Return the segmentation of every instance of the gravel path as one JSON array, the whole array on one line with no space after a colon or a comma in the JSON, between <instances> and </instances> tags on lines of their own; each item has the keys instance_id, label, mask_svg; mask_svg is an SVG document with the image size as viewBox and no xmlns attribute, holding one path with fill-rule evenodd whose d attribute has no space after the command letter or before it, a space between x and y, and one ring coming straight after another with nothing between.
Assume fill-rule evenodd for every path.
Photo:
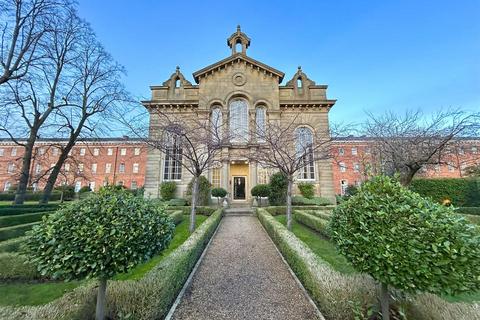
<instances>
[{"instance_id":1,"label":"gravel path","mask_svg":"<svg viewBox=\"0 0 480 320\"><path fill-rule=\"evenodd\" d=\"M288 270L276 249L256 217L252 216L227 216L223 218L216 235L212 242L174 314L172 319L319 319L314 307L310 303Z\"/></svg>"}]
</instances>

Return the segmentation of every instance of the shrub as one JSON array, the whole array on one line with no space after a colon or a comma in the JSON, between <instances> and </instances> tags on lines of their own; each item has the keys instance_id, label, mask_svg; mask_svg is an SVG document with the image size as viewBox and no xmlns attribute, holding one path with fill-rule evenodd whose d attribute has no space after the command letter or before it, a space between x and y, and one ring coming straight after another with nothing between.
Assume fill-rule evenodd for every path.
<instances>
[{"instance_id":1,"label":"shrub","mask_svg":"<svg viewBox=\"0 0 480 320\"><path fill-rule=\"evenodd\" d=\"M174 224L177 225L183 221L184 216L182 210L178 210L169 214L170 218L171 217Z\"/></svg>"},{"instance_id":2,"label":"shrub","mask_svg":"<svg viewBox=\"0 0 480 320\"><path fill-rule=\"evenodd\" d=\"M41 274L67 280L90 278L99 278L99 298L97 302L97 318L103 318L103 307L107 281L116 274L126 272L137 265L149 259L165 248L171 240L174 227L170 217L166 216L164 207L155 206L150 202L135 196L123 190L116 190L112 188L106 188L84 199L65 206L45 219L29 233L26 243L26 251L31 258L32 263L36 265Z\"/></svg>"},{"instance_id":3,"label":"shrub","mask_svg":"<svg viewBox=\"0 0 480 320\"><path fill-rule=\"evenodd\" d=\"M269 186L270 192L268 196L270 205L278 206L279 205L286 205L286 198L288 186L288 179L284 174L277 172L270 177L270 181Z\"/></svg>"},{"instance_id":4,"label":"shrub","mask_svg":"<svg viewBox=\"0 0 480 320\"><path fill-rule=\"evenodd\" d=\"M181 198L174 198L176 199L171 199L168 201L168 205L171 206L185 206L187 205L187 201L185 199Z\"/></svg>"},{"instance_id":5,"label":"shrub","mask_svg":"<svg viewBox=\"0 0 480 320\"><path fill-rule=\"evenodd\" d=\"M28 258L26 256L15 253L0 253L0 280L32 280L41 278L34 265L30 263Z\"/></svg>"},{"instance_id":6,"label":"shrub","mask_svg":"<svg viewBox=\"0 0 480 320\"><path fill-rule=\"evenodd\" d=\"M463 207L480 207L480 179L468 178L443 178L441 179L415 179L411 182L410 189L425 197L430 197L434 201L441 203L446 199L450 200L454 206Z\"/></svg>"},{"instance_id":7,"label":"shrub","mask_svg":"<svg viewBox=\"0 0 480 320\"><path fill-rule=\"evenodd\" d=\"M480 207L459 207L455 209L456 212L462 214L476 215L480 215Z\"/></svg>"},{"instance_id":8,"label":"shrub","mask_svg":"<svg viewBox=\"0 0 480 320\"><path fill-rule=\"evenodd\" d=\"M387 286L389 285L407 292L427 292L437 294L453 295L459 293L480 290L480 233L476 227L454 214L452 209L433 202L404 187L389 177L378 176L363 184L358 193L335 209L331 219L330 234L340 251L358 271L368 273L382 284L382 310L388 303Z\"/></svg>"},{"instance_id":9,"label":"shrub","mask_svg":"<svg viewBox=\"0 0 480 320\"><path fill-rule=\"evenodd\" d=\"M299 222L316 231L327 237L329 237L327 230L328 222L327 220L314 216L304 211L299 210L294 212L294 219Z\"/></svg>"},{"instance_id":10,"label":"shrub","mask_svg":"<svg viewBox=\"0 0 480 320\"><path fill-rule=\"evenodd\" d=\"M298 187L302 196L308 199L312 199L314 197L315 193L315 185L311 183L306 183L302 182L297 184Z\"/></svg>"},{"instance_id":11,"label":"shrub","mask_svg":"<svg viewBox=\"0 0 480 320\"><path fill-rule=\"evenodd\" d=\"M26 231L30 230L34 226L39 223L37 222L32 222L34 223L29 223L25 224L2 228L0 228L0 241L6 240L22 236L24 236Z\"/></svg>"},{"instance_id":12,"label":"shrub","mask_svg":"<svg viewBox=\"0 0 480 320\"><path fill-rule=\"evenodd\" d=\"M20 215L4 216L0 216L0 228L5 227L13 226L23 224L40 221L44 215L51 213L52 212L47 211L45 212L40 212Z\"/></svg>"},{"instance_id":13,"label":"shrub","mask_svg":"<svg viewBox=\"0 0 480 320\"><path fill-rule=\"evenodd\" d=\"M167 201L168 201L174 198L175 196L177 186L175 182L171 181L165 181L161 183L160 188L160 193L162 200Z\"/></svg>"},{"instance_id":14,"label":"shrub","mask_svg":"<svg viewBox=\"0 0 480 320\"><path fill-rule=\"evenodd\" d=\"M0 253L9 252L15 252L20 250L20 246L25 242L26 238L27 237L16 237L18 238L14 238L0 242Z\"/></svg>"},{"instance_id":15,"label":"shrub","mask_svg":"<svg viewBox=\"0 0 480 320\"><path fill-rule=\"evenodd\" d=\"M197 205L200 206L205 206L209 204L210 196L210 192L211 184L206 177L202 176L200 176L198 195L197 201ZM187 196L191 199L192 194L193 180L193 178L189 183L187 187Z\"/></svg>"},{"instance_id":16,"label":"shrub","mask_svg":"<svg viewBox=\"0 0 480 320\"><path fill-rule=\"evenodd\" d=\"M270 194L270 186L267 184L258 184L252 188L251 191L251 195L255 197L268 197Z\"/></svg>"},{"instance_id":17,"label":"shrub","mask_svg":"<svg viewBox=\"0 0 480 320\"><path fill-rule=\"evenodd\" d=\"M330 201L324 198L319 197L315 197L311 199L306 198L302 196L294 195L296 196L292 196L292 205L301 206L305 206L303 205L310 206L315 205L319 206L323 206L330 205Z\"/></svg>"},{"instance_id":18,"label":"shrub","mask_svg":"<svg viewBox=\"0 0 480 320\"><path fill-rule=\"evenodd\" d=\"M224 198L227 194L227 191L225 189L221 188L213 188L211 192L212 197L220 198Z\"/></svg>"},{"instance_id":19,"label":"shrub","mask_svg":"<svg viewBox=\"0 0 480 320\"><path fill-rule=\"evenodd\" d=\"M63 200L70 200L74 199L75 195L75 187L71 185L62 185L54 188L54 191L60 195L63 190Z\"/></svg>"}]
</instances>

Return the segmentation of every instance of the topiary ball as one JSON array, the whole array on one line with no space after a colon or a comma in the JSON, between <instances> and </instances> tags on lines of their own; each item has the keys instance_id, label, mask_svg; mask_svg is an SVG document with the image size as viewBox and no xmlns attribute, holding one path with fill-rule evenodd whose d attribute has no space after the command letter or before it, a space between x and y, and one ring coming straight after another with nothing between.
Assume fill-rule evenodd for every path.
<instances>
[{"instance_id":1,"label":"topiary ball","mask_svg":"<svg viewBox=\"0 0 480 320\"><path fill-rule=\"evenodd\" d=\"M480 238L479 229L455 213L452 209L433 202L401 186L397 181L385 176L379 176L372 179L361 186L356 194L346 201L337 206L332 215L330 227L331 238L336 244L339 250L358 271L367 273L377 280L408 292L426 292L448 295L480 289Z\"/></svg>"},{"instance_id":2,"label":"topiary ball","mask_svg":"<svg viewBox=\"0 0 480 320\"><path fill-rule=\"evenodd\" d=\"M97 278L108 279L119 273L127 272L132 268L156 255L168 245L171 240L174 229L174 225L171 219L165 212L163 207L156 206L149 201L131 194L123 190L116 190L112 188L104 188L96 194L63 207L56 212L44 218L42 222L29 232L26 244L26 254L31 257L31 262L37 266L42 275L46 275L67 280L89 278Z\"/></svg>"}]
</instances>

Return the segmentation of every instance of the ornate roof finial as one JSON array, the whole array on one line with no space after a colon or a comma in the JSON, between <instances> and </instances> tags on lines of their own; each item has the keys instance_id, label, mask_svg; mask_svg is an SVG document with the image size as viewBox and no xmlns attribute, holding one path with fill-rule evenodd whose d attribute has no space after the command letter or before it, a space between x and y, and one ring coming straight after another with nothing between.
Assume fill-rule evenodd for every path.
<instances>
[{"instance_id":1,"label":"ornate roof finial","mask_svg":"<svg viewBox=\"0 0 480 320\"><path fill-rule=\"evenodd\" d=\"M176 69L176 73L179 73L180 69L180 68L177 64Z\"/></svg>"},{"instance_id":2,"label":"ornate roof finial","mask_svg":"<svg viewBox=\"0 0 480 320\"><path fill-rule=\"evenodd\" d=\"M298 66L298 71L302 71L302 67L300 66Z\"/></svg>"},{"instance_id":3,"label":"ornate roof finial","mask_svg":"<svg viewBox=\"0 0 480 320\"><path fill-rule=\"evenodd\" d=\"M237 25L237 32L241 32L241 28L240 25Z\"/></svg>"},{"instance_id":4,"label":"ornate roof finial","mask_svg":"<svg viewBox=\"0 0 480 320\"><path fill-rule=\"evenodd\" d=\"M232 55L238 53L246 54L246 50L247 50L250 44L250 39L246 34L241 31L241 29L240 25L237 25L237 29L235 33L234 33L227 39L227 43L228 45L232 50ZM237 44L241 44L241 52L237 52L235 47Z\"/></svg>"}]
</instances>

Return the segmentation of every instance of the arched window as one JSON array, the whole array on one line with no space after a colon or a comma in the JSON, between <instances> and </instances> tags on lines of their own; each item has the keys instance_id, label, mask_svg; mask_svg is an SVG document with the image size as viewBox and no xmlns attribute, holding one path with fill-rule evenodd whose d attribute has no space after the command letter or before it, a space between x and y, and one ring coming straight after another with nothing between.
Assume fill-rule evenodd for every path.
<instances>
[{"instance_id":1,"label":"arched window","mask_svg":"<svg viewBox=\"0 0 480 320\"><path fill-rule=\"evenodd\" d=\"M176 78L175 83L175 88L179 88L180 86L180 79L178 78Z\"/></svg>"},{"instance_id":2,"label":"arched window","mask_svg":"<svg viewBox=\"0 0 480 320\"><path fill-rule=\"evenodd\" d=\"M301 89L303 86L303 82L301 77L298 77L297 80L297 88Z\"/></svg>"},{"instance_id":3,"label":"arched window","mask_svg":"<svg viewBox=\"0 0 480 320\"><path fill-rule=\"evenodd\" d=\"M182 150L178 135L169 134L168 141L168 146L166 149L164 163L164 173L163 180L181 180L182 168Z\"/></svg>"},{"instance_id":4,"label":"arched window","mask_svg":"<svg viewBox=\"0 0 480 320\"><path fill-rule=\"evenodd\" d=\"M236 99L230 102L230 116L229 120L230 130L231 142L244 143L248 142L248 103L243 99Z\"/></svg>"},{"instance_id":5,"label":"arched window","mask_svg":"<svg viewBox=\"0 0 480 320\"><path fill-rule=\"evenodd\" d=\"M304 179L311 180L315 179L314 174L314 158L312 146L313 144L313 134L311 130L307 127L300 127L295 130L296 136L296 148L297 156L300 160L300 168L298 174L298 179Z\"/></svg>"},{"instance_id":6,"label":"arched window","mask_svg":"<svg viewBox=\"0 0 480 320\"><path fill-rule=\"evenodd\" d=\"M221 108L217 106L214 106L212 110L211 115L211 119L212 133L213 139L221 140L222 136L222 130L223 130L222 126L223 120Z\"/></svg>"},{"instance_id":7,"label":"arched window","mask_svg":"<svg viewBox=\"0 0 480 320\"><path fill-rule=\"evenodd\" d=\"M256 128L255 127L258 142L265 142L266 119L266 109L263 107L257 107L256 110L256 116L255 120Z\"/></svg>"}]
</instances>

